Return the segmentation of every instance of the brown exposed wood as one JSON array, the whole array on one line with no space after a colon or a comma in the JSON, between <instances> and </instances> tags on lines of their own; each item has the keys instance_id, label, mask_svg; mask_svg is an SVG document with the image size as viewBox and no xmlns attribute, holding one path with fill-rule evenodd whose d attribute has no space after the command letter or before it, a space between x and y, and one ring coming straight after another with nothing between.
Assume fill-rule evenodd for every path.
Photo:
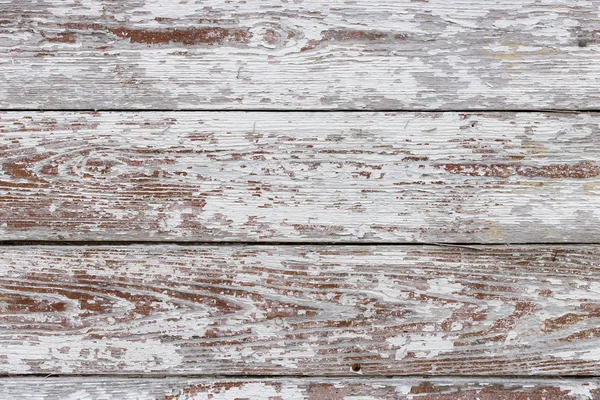
<instances>
[{"instance_id":1,"label":"brown exposed wood","mask_svg":"<svg viewBox=\"0 0 600 400\"><path fill-rule=\"evenodd\" d=\"M138 30L123 28L112 28L108 31L118 36L129 39L131 43L144 43L148 44L171 43L180 43L186 45L190 45L202 43L213 44L221 44L227 40L232 39L237 42L247 42L249 34L246 30L233 30L221 28L208 28L196 29L192 28L182 29L171 29L163 31L156 31Z\"/></svg>"},{"instance_id":2,"label":"brown exposed wood","mask_svg":"<svg viewBox=\"0 0 600 400\"><path fill-rule=\"evenodd\" d=\"M600 118L599 114L531 113L256 113L172 112L132 113L11 112L0 114L0 231L2 240L37 240L268 241L516 243L547 242L597 242L600 235L600 205L599 148L596 144Z\"/></svg>"},{"instance_id":3,"label":"brown exposed wood","mask_svg":"<svg viewBox=\"0 0 600 400\"><path fill-rule=\"evenodd\" d=\"M0 373L88 374L113 373L236 375L415 375L588 375L600 373L597 326L600 322L599 246L506 246L465 248L446 246L212 246L5 246L0 253L0 348Z\"/></svg>"}]
</instances>

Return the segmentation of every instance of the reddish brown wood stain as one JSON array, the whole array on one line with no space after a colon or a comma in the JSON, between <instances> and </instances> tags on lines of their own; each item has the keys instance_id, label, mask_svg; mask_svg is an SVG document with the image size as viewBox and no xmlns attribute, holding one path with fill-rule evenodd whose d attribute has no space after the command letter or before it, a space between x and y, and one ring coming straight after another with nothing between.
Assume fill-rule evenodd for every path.
<instances>
[{"instance_id":1,"label":"reddish brown wood stain","mask_svg":"<svg viewBox=\"0 0 600 400\"><path fill-rule=\"evenodd\" d=\"M531 391L515 392L500 385L496 385L478 390L467 390L456 393L445 393L448 387L437 387L428 382L424 382L418 386L411 388L410 394L420 395L416 398L424 400L471 400L475 399L484 400L546 400L550 399L563 400L573 400L577 398L566 390L561 390L560 388L546 387L537 388Z\"/></svg>"},{"instance_id":2,"label":"reddish brown wood stain","mask_svg":"<svg viewBox=\"0 0 600 400\"><path fill-rule=\"evenodd\" d=\"M209 27L205 28L172 29L158 30L141 30L122 28L107 28L108 31L116 35L125 39L129 39L132 43L158 44L171 43L180 43L185 45L208 44L222 44L226 42L232 42L244 44L248 42L250 34L247 30L237 29L230 29L215 27Z\"/></svg>"},{"instance_id":3,"label":"reddish brown wood stain","mask_svg":"<svg viewBox=\"0 0 600 400\"><path fill-rule=\"evenodd\" d=\"M444 164L437 166L451 173L472 176L502 177L505 178L514 175L522 176L532 178L550 178L554 179L569 178L583 179L597 177L600 173L600 168L595 162L585 161L572 164L557 164L540 167L512 165L510 164L495 164L491 165L477 164Z\"/></svg>"},{"instance_id":4,"label":"reddish brown wood stain","mask_svg":"<svg viewBox=\"0 0 600 400\"><path fill-rule=\"evenodd\" d=\"M66 32L59 33L55 35L49 34L44 34L42 31L42 35L48 42L55 43L75 43L77 40L75 34Z\"/></svg>"},{"instance_id":5,"label":"reddish brown wood stain","mask_svg":"<svg viewBox=\"0 0 600 400\"><path fill-rule=\"evenodd\" d=\"M178 400L187 397L192 398L197 395L205 394L210 393L210 397L229 391L233 389L238 389L244 387L244 382L222 382L224 383L209 384L197 385L189 387L185 387L179 394L175 395L169 395L156 400Z\"/></svg>"}]
</instances>

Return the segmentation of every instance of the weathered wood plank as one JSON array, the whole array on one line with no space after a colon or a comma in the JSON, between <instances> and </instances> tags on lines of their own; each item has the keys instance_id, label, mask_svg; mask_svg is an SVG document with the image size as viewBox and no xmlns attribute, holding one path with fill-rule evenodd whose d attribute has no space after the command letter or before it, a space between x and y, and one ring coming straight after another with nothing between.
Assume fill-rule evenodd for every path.
<instances>
[{"instance_id":1,"label":"weathered wood plank","mask_svg":"<svg viewBox=\"0 0 600 400\"><path fill-rule=\"evenodd\" d=\"M0 237L5 240L47 240L320 241L529 243L534 242L597 242L600 235L600 145L600 114L485 113L481 114L436 113L145 113L43 113L13 112L0 114Z\"/></svg>"},{"instance_id":2,"label":"weathered wood plank","mask_svg":"<svg viewBox=\"0 0 600 400\"><path fill-rule=\"evenodd\" d=\"M591 400L600 399L600 381L596 379L589 380L547 379L480 379L443 378L345 379L311 378L301 379L206 379L172 378L161 379L117 378L50 378L46 379L28 378L4 379L0 381L0 396L4 399L43 400L193 400L207 399L218 400L238 400L242 399L261 400L408 400L414 399L425 400Z\"/></svg>"},{"instance_id":3,"label":"weathered wood plank","mask_svg":"<svg viewBox=\"0 0 600 400\"><path fill-rule=\"evenodd\" d=\"M408 374L457 375L588 375L600 373L599 331L600 313L600 246L507 246L467 248L440 246L195 246L158 245L109 247L65 246L4 246L0 254L0 373L155 373L315 375L404 375Z\"/></svg>"},{"instance_id":4,"label":"weathered wood plank","mask_svg":"<svg viewBox=\"0 0 600 400\"><path fill-rule=\"evenodd\" d=\"M72 0L3 1L0 20L0 108L87 109L139 108L144 109L331 109L539 109L543 108L600 109L600 60L597 49L600 17L597 1L527 0L500 0L424 1L394 0L294 1L274 0L239 2L211 0L177 2L166 0L114 1Z\"/></svg>"}]
</instances>

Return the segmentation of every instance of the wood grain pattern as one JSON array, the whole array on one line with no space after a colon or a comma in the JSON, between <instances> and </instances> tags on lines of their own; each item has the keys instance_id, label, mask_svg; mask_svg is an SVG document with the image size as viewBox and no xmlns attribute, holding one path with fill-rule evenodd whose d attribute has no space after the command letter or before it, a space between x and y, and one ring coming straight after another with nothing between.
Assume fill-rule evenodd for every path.
<instances>
[{"instance_id":1,"label":"wood grain pattern","mask_svg":"<svg viewBox=\"0 0 600 400\"><path fill-rule=\"evenodd\" d=\"M130 113L10 112L0 114L0 237L5 240L133 240L220 241L437 242L521 243L544 242L597 242L600 235L600 135L600 114L526 113L230 113Z\"/></svg>"},{"instance_id":2,"label":"wood grain pattern","mask_svg":"<svg viewBox=\"0 0 600 400\"><path fill-rule=\"evenodd\" d=\"M600 373L599 341L600 305L600 246L506 246L463 248L444 246L215 246L140 245L136 246L9 246L0 251L0 373L96 374L123 373L167 374L333 375L445 375L588 375Z\"/></svg>"},{"instance_id":3,"label":"wood grain pattern","mask_svg":"<svg viewBox=\"0 0 600 400\"><path fill-rule=\"evenodd\" d=\"M318 378L296 379L292 378L278 379L202 379L170 378L164 379L114 378L105 377L101 378L79 378L57 379L20 378L0 381L0 396L4 399L41 400L204 400L238 400L242 399L263 400L476 400L600 400L600 380L582 380L554 379L550 380L505 378L501 379L420 378L400 379L336 379Z\"/></svg>"},{"instance_id":4,"label":"wood grain pattern","mask_svg":"<svg viewBox=\"0 0 600 400\"><path fill-rule=\"evenodd\" d=\"M393 0L295 1L271 0L242 2L145 0L134 1L54 0L4 0L0 17L0 108L87 109L417 109L439 110L492 109L600 109L600 61L598 54L600 16L597 1L527 0L497 0L425 1Z\"/></svg>"}]
</instances>

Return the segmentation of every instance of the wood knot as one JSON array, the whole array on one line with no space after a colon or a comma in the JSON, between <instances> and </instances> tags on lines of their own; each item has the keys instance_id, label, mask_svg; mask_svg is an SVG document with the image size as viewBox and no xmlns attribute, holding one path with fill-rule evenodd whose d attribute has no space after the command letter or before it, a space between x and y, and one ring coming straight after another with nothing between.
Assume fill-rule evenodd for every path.
<instances>
[{"instance_id":1,"label":"wood knot","mask_svg":"<svg viewBox=\"0 0 600 400\"><path fill-rule=\"evenodd\" d=\"M279 24L275 23L261 23L251 28L250 33L252 38L251 42L251 46L256 47L260 47L270 49L276 49L290 47L295 44L296 33L293 31L285 28Z\"/></svg>"}]
</instances>

